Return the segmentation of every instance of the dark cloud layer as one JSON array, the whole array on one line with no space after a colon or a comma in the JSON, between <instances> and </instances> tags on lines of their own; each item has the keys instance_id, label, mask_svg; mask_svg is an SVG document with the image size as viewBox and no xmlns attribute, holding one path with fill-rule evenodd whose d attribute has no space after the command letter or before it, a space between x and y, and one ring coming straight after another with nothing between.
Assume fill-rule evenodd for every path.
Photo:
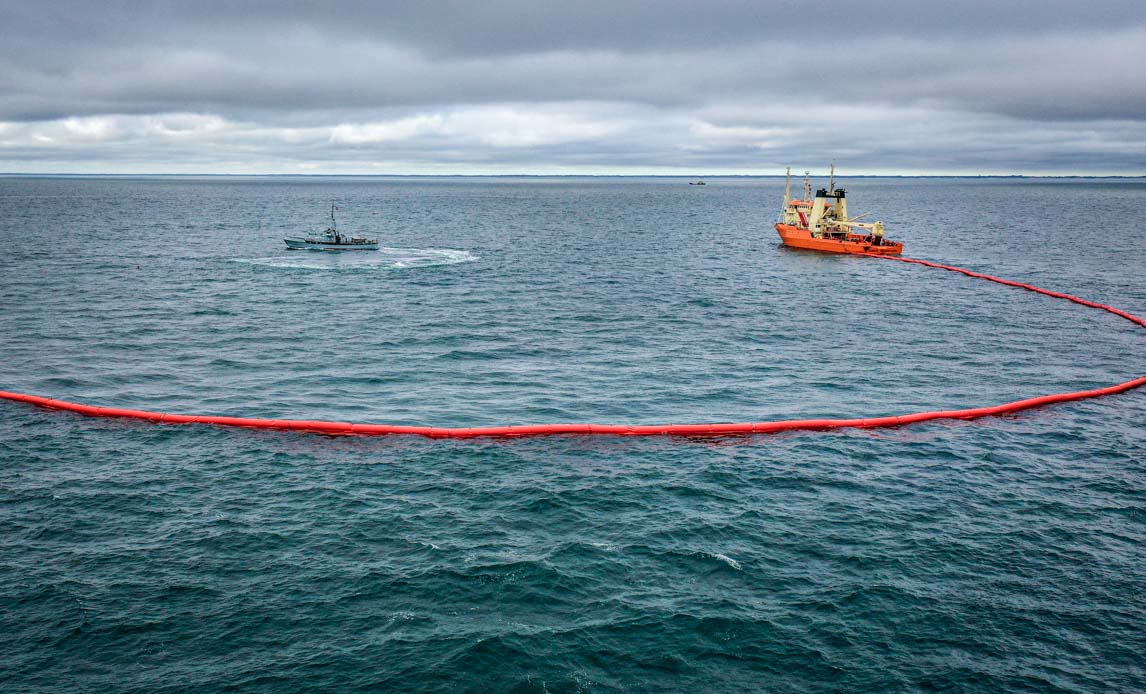
<instances>
[{"instance_id":1,"label":"dark cloud layer","mask_svg":"<svg viewBox=\"0 0 1146 694\"><path fill-rule=\"evenodd\" d=\"M233 28L252 36L305 26L331 38L393 42L441 55L494 55L569 50L701 49L767 40L830 38L832 30L880 39L888 37L955 37L972 40L986 36L1117 30L1143 20L1143 8L1136 0L1083 3L1076 0L1030 0L990 2L959 0L931 3L914 0L872 0L861 4L847 0L820 0L816 2L741 0L668 0L632 2L601 0L555 3L519 0L388 2L356 0L333 3L208 0L197 2L57 2L45 3L7 2L4 11L25 36L102 44L115 40L131 42L143 38L203 35Z\"/></svg>"},{"instance_id":2,"label":"dark cloud layer","mask_svg":"<svg viewBox=\"0 0 1146 694\"><path fill-rule=\"evenodd\" d=\"M391 171L757 171L837 154L861 171L1143 173L1146 162L1146 13L1141 2L819 2L589 2L554 4L498 0L489 2L343 3L55 3L0 2L0 170Z\"/></svg>"}]
</instances>

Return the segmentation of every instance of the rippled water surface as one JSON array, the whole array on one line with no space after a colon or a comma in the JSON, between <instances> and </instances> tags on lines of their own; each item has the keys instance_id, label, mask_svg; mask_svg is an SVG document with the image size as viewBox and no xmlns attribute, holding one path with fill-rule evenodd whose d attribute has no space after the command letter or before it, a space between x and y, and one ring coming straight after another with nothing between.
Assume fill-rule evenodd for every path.
<instances>
[{"instance_id":1,"label":"rippled water surface","mask_svg":"<svg viewBox=\"0 0 1146 694\"><path fill-rule=\"evenodd\" d=\"M904 689L1108 691L1146 689L1146 390L998 418L865 431L700 440L562 437L522 440L355 439L92 419L0 401L0 687L7 691L393 689L798 691ZM1146 374L1146 332L1109 314L930 268L782 249L771 226L783 191L780 179L712 179L701 189L681 179L0 178L0 388L95 404L176 412L451 426L562 422L653 423L866 416L987 405L1053 392L1103 386ZM1146 316L1146 248L1141 231L1144 180L845 179L853 212L874 211L911 255L1072 293ZM344 231L378 233L384 248L372 254L288 253L281 237L319 229L333 200Z\"/></svg>"}]
</instances>

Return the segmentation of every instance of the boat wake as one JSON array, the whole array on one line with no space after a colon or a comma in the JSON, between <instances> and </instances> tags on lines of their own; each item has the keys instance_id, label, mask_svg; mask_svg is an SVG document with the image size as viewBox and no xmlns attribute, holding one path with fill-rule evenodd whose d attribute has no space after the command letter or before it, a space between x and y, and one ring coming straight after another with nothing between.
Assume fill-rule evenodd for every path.
<instances>
[{"instance_id":1,"label":"boat wake","mask_svg":"<svg viewBox=\"0 0 1146 694\"><path fill-rule=\"evenodd\" d=\"M352 252L336 251L296 251L283 255L255 258L234 258L231 262L270 267L327 271L334 270L399 270L450 265L475 261L479 258L466 250L452 249L384 248L374 251L356 251Z\"/></svg>"}]
</instances>

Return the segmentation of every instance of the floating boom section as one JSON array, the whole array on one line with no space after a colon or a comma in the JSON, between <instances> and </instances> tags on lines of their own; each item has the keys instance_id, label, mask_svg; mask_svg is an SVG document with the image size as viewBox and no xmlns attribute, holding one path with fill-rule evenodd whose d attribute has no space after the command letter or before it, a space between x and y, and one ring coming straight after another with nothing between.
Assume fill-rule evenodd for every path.
<instances>
[{"instance_id":1,"label":"floating boom section","mask_svg":"<svg viewBox=\"0 0 1146 694\"><path fill-rule=\"evenodd\" d=\"M451 428L302 420L284 420L174 414L86 405L21 393L0 391L0 399L25 403L51 409L68 411L89 416L130 419L166 424L198 424L351 436L414 435L435 438L517 437L572 434L589 435L650 436L660 435L694 437L727 436L808 430L819 431L846 428L887 428L928 421L945 420L963 420L1002 415L1053 404L1113 395L1146 385L1146 375L1103 388L1046 395L980 408L918 412L909 414L869 418L789 420L710 424L615 425L601 424L550 424L464 428ZM1146 320L1117 308L1027 284L1003 279L961 268L915 259L869 254L873 257L894 260L960 273L967 276L1018 288L1109 312L1146 329Z\"/></svg>"}]
</instances>

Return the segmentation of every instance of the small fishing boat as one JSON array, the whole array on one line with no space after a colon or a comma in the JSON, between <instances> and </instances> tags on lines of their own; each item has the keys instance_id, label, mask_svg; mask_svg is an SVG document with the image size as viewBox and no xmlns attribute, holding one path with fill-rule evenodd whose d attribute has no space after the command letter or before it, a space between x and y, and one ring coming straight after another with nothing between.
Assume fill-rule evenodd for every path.
<instances>
[{"instance_id":1,"label":"small fishing boat","mask_svg":"<svg viewBox=\"0 0 1146 694\"><path fill-rule=\"evenodd\" d=\"M784 204L775 228L784 244L789 247L835 253L898 255L903 252L903 243L885 239L883 222L858 222L866 213L853 218L848 217L846 191L834 187L834 168L833 164L828 188L820 188L812 198L809 176L806 171L802 199L792 200L790 192L790 167L787 171Z\"/></svg>"},{"instance_id":2,"label":"small fishing boat","mask_svg":"<svg viewBox=\"0 0 1146 694\"><path fill-rule=\"evenodd\" d=\"M331 251L354 250L379 250L379 243L377 238L371 239L365 236L346 236L337 231L334 214L336 207L332 204L330 215L331 221L330 226L318 236L296 237L283 238L289 250L312 250Z\"/></svg>"},{"instance_id":3,"label":"small fishing boat","mask_svg":"<svg viewBox=\"0 0 1146 694\"><path fill-rule=\"evenodd\" d=\"M702 180L699 180L695 182L689 182L689 185L704 186L707 184Z\"/></svg>"}]
</instances>

